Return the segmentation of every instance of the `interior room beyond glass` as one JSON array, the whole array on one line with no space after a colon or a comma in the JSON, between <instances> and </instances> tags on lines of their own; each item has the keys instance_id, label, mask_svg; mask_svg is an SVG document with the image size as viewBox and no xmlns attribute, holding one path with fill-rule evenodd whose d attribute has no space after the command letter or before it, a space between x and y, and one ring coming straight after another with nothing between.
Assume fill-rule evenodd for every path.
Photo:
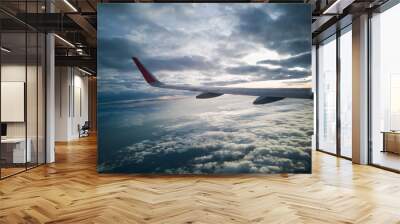
<instances>
[{"instance_id":1,"label":"interior room beyond glass","mask_svg":"<svg viewBox=\"0 0 400 224\"><path fill-rule=\"evenodd\" d=\"M400 16L400 3L381 13L374 14L371 20L371 38L372 42L371 51L372 60L371 85L370 114L371 126L370 135L372 142L371 155L371 160L372 164L395 170L400 171L400 67L399 58L400 46L399 42L400 38L399 26Z\"/></svg>"}]
</instances>

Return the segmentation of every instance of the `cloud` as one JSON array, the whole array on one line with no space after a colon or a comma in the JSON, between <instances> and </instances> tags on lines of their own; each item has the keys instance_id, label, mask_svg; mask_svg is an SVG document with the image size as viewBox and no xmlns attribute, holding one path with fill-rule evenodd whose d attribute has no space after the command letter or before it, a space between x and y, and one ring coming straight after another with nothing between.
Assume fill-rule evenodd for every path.
<instances>
[{"instance_id":1,"label":"cloud","mask_svg":"<svg viewBox=\"0 0 400 224\"><path fill-rule=\"evenodd\" d=\"M311 135L313 131L312 122L312 102L304 100L286 100L275 103L268 107L256 107L248 108L244 103L239 106L235 103L241 99L228 100L222 99L226 103L218 108L215 112L204 112L192 114L190 111L185 115L176 114L172 117L164 115L146 114L147 118L152 117L157 120L163 119L162 126L157 127L158 131L152 133L155 139L136 142L119 150L113 158L99 166L102 171L148 173L166 172L171 173L273 173L290 172L309 173L311 168ZM133 124L147 126L154 121L148 119L142 124ZM183 106L184 102L177 104Z\"/></svg>"},{"instance_id":2,"label":"cloud","mask_svg":"<svg viewBox=\"0 0 400 224\"><path fill-rule=\"evenodd\" d=\"M256 63L259 64L276 65L287 68L294 67L304 68L309 69L311 64L311 52L307 52L305 53L299 54L294 56L283 59L267 59L259 61Z\"/></svg>"},{"instance_id":3,"label":"cloud","mask_svg":"<svg viewBox=\"0 0 400 224\"><path fill-rule=\"evenodd\" d=\"M285 54L294 55L306 52L310 50L311 42L310 33L311 25L310 16L311 10L309 6L300 7L296 4L286 4L284 5L272 5L268 11L263 8L249 8L245 10L241 10L238 14L240 18L235 30L234 35L238 35L253 41L261 43L267 48L276 51L281 54ZM269 11L275 11L279 16L274 15Z\"/></svg>"},{"instance_id":4,"label":"cloud","mask_svg":"<svg viewBox=\"0 0 400 224\"><path fill-rule=\"evenodd\" d=\"M143 49L136 43L127 39L119 37L107 38L99 37L98 41L99 49L98 56L100 68L115 69L119 71L129 71L129 70L133 71L134 67L132 60L132 56L139 55L143 55L144 53ZM99 74L102 76L107 77L108 74Z\"/></svg>"},{"instance_id":5,"label":"cloud","mask_svg":"<svg viewBox=\"0 0 400 224\"><path fill-rule=\"evenodd\" d=\"M157 57L149 58L143 58L143 63L147 64L145 65L153 70L151 71L177 71L194 70L198 71L203 70L215 69L215 64L210 61L208 61L205 57L193 55L178 57L171 57L155 58Z\"/></svg>"},{"instance_id":6,"label":"cloud","mask_svg":"<svg viewBox=\"0 0 400 224\"><path fill-rule=\"evenodd\" d=\"M142 59L143 63L162 80L167 83L195 84L220 85L259 80L295 78L309 76L309 67L311 62L307 63L305 56L301 58L296 57L310 51L310 14L309 6L304 5L278 4L280 5L262 4L171 4L166 5L152 4L103 4L99 6L98 27L98 69L99 79L102 84L99 89L103 96L125 99L134 94L136 90L141 94L147 92L154 98L154 92L159 95L168 94L156 89L149 91L144 87L145 83L132 62L131 57L136 56ZM283 68L273 69L265 65L279 65ZM292 71L295 67L304 69L302 71Z\"/></svg>"},{"instance_id":7,"label":"cloud","mask_svg":"<svg viewBox=\"0 0 400 224\"><path fill-rule=\"evenodd\" d=\"M306 77L310 75L310 72L308 71L294 70L290 70L286 68L281 67L279 68L271 68L259 65L245 65L243 66L239 66L229 67L225 70L232 74L249 74L256 75L261 80L274 80L283 79L298 78L302 78Z\"/></svg>"}]
</instances>

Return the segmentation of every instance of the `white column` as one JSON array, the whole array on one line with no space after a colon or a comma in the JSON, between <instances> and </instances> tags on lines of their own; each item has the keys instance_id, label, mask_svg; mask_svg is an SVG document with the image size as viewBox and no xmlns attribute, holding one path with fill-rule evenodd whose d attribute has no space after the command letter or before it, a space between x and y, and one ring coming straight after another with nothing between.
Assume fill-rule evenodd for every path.
<instances>
[{"instance_id":1,"label":"white column","mask_svg":"<svg viewBox=\"0 0 400 224\"><path fill-rule=\"evenodd\" d=\"M46 141L47 145L46 152L47 163L51 163L55 161L55 147L54 143L55 125L55 57L54 50L55 46L54 39L54 34L47 34L46 39L47 50L46 55L47 59L46 84L46 108Z\"/></svg>"},{"instance_id":2,"label":"white column","mask_svg":"<svg viewBox=\"0 0 400 224\"><path fill-rule=\"evenodd\" d=\"M368 164L368 15L362 15L353 19L352 28L352 71L353 75L352 80L352 93L353 97L352 102L352 159L354 163L361 164Z\"/></svg>"},{"instance_id":3,"label":"white column","mask_svg":"<svg viewBox=\"0 0 400 224\"><path fill-rule=\"evenodd\" d=\"M55 128L55 45L54 34L50 33L46 35L46 97L46 163L50 163L55 162L55 146L54 142ZM54 6L50 1L46 1L47 12L54 12Z\"/></svg>"},{"instance_id":4,"label":"white column","mask_svg":"<svg viewBox=\"0 0 400 224\"><path fill-rule=\"evenodd\" d=\"M71 67L59 66L55 70L56 75L55 76L55 86L56 84L55 91L55 141L67 141L71 140L70 131L71 127L71 108L70 104L72 100L71 95L71 87L72 80L71 82L72 76Z\"/></svg>"},{"instance_id":5,"label":"white column","mask_svg":"<svg viewBox=\"0 0 400 224\"><path fill-rule=\"evenodd\" d=\"M317 64L316 57L316 50L317 50L315 45L312 45L312 91L314 95L313 102L314 102L314 106L313 111L314 109L314 115L313 124L314 130L313 128L314 133L312 136L312 150L316 150L316 140L317 142L316 135L317 125L318 125L316 121L317 113L316 115L317 111L316 92L316 62Z\"/></svg>"}]
</instances>

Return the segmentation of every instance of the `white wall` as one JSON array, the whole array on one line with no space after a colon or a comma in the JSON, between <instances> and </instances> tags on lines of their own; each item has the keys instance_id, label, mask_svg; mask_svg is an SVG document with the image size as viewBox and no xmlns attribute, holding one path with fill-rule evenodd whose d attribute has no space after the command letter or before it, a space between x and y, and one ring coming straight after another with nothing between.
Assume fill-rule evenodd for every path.
<instances>
[{"instance_id":1,"label":"white wall","mask_svg":"<svg viewBox=\"0 0 400 224\"><path fill-rule=\"evenodd\" d=\"M69 94L68 96L70 81L69 68L65 67L56 67L55 70L55 141L67 141L69 138L69 134L68 136L69 130L68 120L69 114Z\"/></svg>"},{"instance_id":2,"label":"white wall","mask_svg":"<svg viewBox=\"0 0 400 224\"><path fill-rule=\"evenodd\" d=\"M26 70L28 73L28 83L31 88L27 88L27 106L31 108L27 108L28 132L28 138L30 133L30 129L35 130L35 136L36 134L36 121L37 117L36 112L37 103L36 94L36 80L30 76L36 76L36 66L29 66L25 67L25 64L21 65L15 64L5 64L1 66L1 82L22 82L26 83ZM9 137L25 137L25 122L7 122L7 133ZM0 108L3 110L7 110L7 108Z\"/></svg>"},{"instance_id":3,"label":"white wall","mask_svg":"<svg viewBox=\"0 0 400 224\"><path fill-rule=\"evenodd\" d=\"M74 96L72 96L74 100L73 105L75 106L72 108L73 114L72 112L71 128L72 126L71 135L75 138L79 137L78 129L78 125L83 125L85 121L88 121L88 77L86 76L82 76L82 73L78 73L78 75L76 75L76 69L75 72L73 85L74 87L74 93L73 91Z\"/></svg>"},{"instance_id":4,"label":"white wall","mask_svg":"<svg viewBox=\"0 0 400 224\"><path fill-rule=\"evenodd\" d=\"M25 100L25 82L7 82L1 81L1 108L5 108L1 110L1 122L24 122L25 120L24 116ZM35 107L36 109L36 104Z\"/></svg>"},{"instance_id":5,"label":"white wall","mask_svg":"<svg viewBox=\"0 0 400 224\"><path fill-rule=\"evenodd\" d=\"M55 138L56 141L67 141L79 138L78 125L83 125L88 119L88 77L75 68L69 67L56 67L56 80L55 87L56 85L55 98L55 121L56 125Z\"/></svg>"},{"instance_id":6,"label":"white wall","mask_svg":"<svg viewBox=\"0 0 400 224\"><path fill-rule=\"evenodd\" d=\"M45 131L44 128L45 124L44 115L44 94L45 90L43 88L44 84L43 80L44 76L42 72L42 68L30 65L26 67L25 64L19 64L16 63L12 64L3 64L1 67L2 82L24 82L26 86L26 107L24 101L20 113L26 113L26 120L19 122L7 122L7 137L12 138L23 138L27 136L31 143L30 147L32 151L32 161L35 162L37 157L40 163L44 163L45 138L44 140ZM16 111L7 111L12 109L3 106L1 109L3 113L5 112L12 113L16 113ZM7 98L8 95L2 95L2 98ZM21 90L21 94L24 94L24 90Z\"/></svg>"},{"instance_id":7,"label":"white wall","mask_svg":"<svg viewBox=\"0 0 400 224\"><path fill-rule=\"evenodd\" d=\"M26 70L25 65L12 64L14 65L8 64L10 65L2 65L1 68L1 81L16 81L25 82L25 73L26 75L25 68ZM7 124L7 137L25 137L25 122L10 122L8 123ZM6 110L6 108L1 108L1 110Z\"/></svg>"}]
</instances>

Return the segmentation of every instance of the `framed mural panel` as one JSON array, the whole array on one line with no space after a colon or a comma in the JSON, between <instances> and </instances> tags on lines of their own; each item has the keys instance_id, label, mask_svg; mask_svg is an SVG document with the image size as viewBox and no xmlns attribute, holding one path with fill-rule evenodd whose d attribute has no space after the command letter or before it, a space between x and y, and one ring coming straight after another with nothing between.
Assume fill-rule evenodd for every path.
<instances>
[{"instance_id":1,"label":"framed mural panel","mask_svg":"<svg viewBox=\"0 0 400 224\"><path fill-rule=\"evenodd\" d=\"M178 174L311 173L311 139L313 132L313 94L311 88L311 9L308 4L218 3L189 4L185 3L166 4L148 3L99 4L98 15L98 172L107 173Z\"/></svg>"}]
</instances>

